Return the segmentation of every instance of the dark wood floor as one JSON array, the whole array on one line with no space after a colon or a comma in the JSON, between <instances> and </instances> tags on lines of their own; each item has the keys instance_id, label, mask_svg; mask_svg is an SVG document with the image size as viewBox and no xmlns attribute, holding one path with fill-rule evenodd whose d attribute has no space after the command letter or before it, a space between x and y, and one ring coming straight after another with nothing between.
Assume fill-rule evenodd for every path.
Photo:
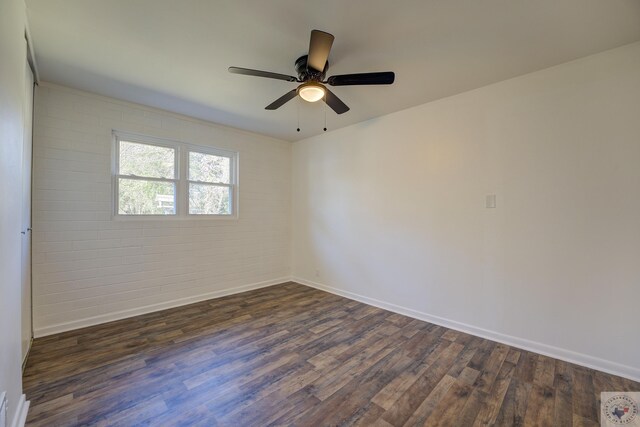
<instances>
[{"instance_id":1,"label":"dark wood floor","mask_svg":"<svg viewBox=\"0 0 640 427\"><path fill-rule=\"evenodd\" d=\"M24 389L31 403L28 426L123 425L184 426L349 425L372 426L431 425L461 426L474 425L598 425L600 391L640 391L640 384L616 377L392 313L297 284L289 283L35 340L24 376Z\"/></svg>"}]
</instances>

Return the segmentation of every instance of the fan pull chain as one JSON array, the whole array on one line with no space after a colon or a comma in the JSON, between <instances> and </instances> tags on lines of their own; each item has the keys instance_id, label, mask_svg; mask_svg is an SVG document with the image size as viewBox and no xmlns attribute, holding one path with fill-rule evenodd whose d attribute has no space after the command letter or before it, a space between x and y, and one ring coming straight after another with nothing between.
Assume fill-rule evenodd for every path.
<instances>
[{"instance_id":1,"label":"fan pull chain","mask_svg":"<svg viewBox=\"0 0 640 427\"><path fill-rule=\"evenodd\" d=\"M297 102L297 132L300 132L300 107L299 109L300 104L301 103Z\"/></svg>"},{"instance_id":2,"label":"fan pull chain","mask_svg":"<svg viewBox=\"0 0 640 427\"><path fill-rule=\"evenodd\" d=\"M327 109L326 98L326 94L325 92L324 99L324 126L323 131L327 132Z\"/></svg>"}]
</instances>

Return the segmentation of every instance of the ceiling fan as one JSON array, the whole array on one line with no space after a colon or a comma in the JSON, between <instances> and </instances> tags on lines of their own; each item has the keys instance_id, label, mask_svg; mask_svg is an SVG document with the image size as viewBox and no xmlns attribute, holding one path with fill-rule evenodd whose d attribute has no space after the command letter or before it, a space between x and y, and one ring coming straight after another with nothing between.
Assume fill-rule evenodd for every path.
<instances>
[{"instance_id":1,"label":"ceiling fan","mask_svg":"<svg viewBox=\"0 0 640 427\"><path fill-rule=\"evenodd\" d=\"M312 102L323 100L339 115L349 111L349 107L345 104L332 92L327 88L326 84L333 86L362 85L382 85L393 84L395 77L394 72L380 72L334 75L325 80L325 76L329 68L328 57L334 40L334 36L326 32L312 29L308 54L300 57L295 62L295 67L298 77L265 71L229 66L230 73L262 77L301 83L297 88L290 91L267 106L266 110L275 110L298 95L305 101Z\"/></svg>"}]
</instances>

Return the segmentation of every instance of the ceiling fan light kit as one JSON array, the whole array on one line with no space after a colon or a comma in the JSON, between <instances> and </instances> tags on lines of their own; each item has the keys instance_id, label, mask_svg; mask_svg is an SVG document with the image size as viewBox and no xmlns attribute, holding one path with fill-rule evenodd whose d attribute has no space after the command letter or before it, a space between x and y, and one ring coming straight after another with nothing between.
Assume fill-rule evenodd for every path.
<instances>
[{"instance_id":1,"label":"ceiling fan light kit","mask_svg":"<svg viewBox=\"0 0 640 427\"><path fill-rule=\"evenodd\" d=\"M338 114L342 114L349 111L349 107L324 85L337 86L366 85L388 85L394 82L396 75L392 72L380 72L336 75L324 80L326 73L329 68L328 57L335 37L327 32L312 29L308 54L298 58L295 62L295 67L298 77L258 70L235 67L229 67L229 72L236 74L248 75L301 83L297 88L288 92L267 106L266 110L275 110L297 96L308 102L316 102L322 100Z\"/></svg>"},{"instance_id":2,"label":"ceiling fan light kit","mask_svg":"<svg viewBox=\"0 0 640 427\"><path fill-rule=\"evenodd\" d=\"M325 88L322 84L313 81L309 81L302 84L297 88L297 92L300 97L304 100L311 103L316 102L324 98L326 93Z\"/></svg>"}]
</instances>

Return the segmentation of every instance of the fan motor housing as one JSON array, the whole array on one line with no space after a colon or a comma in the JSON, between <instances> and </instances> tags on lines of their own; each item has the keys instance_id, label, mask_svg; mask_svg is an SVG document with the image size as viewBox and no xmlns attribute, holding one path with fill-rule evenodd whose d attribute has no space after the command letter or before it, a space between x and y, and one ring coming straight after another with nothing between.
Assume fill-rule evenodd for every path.
<instances>
[{"instance_id":1,"label":"fan motor housing","mask_svg":"<svg viewBox=\"0 0 640 427\"><path fill-rule=\"evenodd\" d=\"M323 72L317 72L313 69L308 68L307 65L308 55L304 55L295 60L295 69L298 74L299 79L302 81L314 80L315 81L320 81L324 80L324 78L329 68L329 62L327 61L324 68Z\"/></svg>"}]
</instances>

